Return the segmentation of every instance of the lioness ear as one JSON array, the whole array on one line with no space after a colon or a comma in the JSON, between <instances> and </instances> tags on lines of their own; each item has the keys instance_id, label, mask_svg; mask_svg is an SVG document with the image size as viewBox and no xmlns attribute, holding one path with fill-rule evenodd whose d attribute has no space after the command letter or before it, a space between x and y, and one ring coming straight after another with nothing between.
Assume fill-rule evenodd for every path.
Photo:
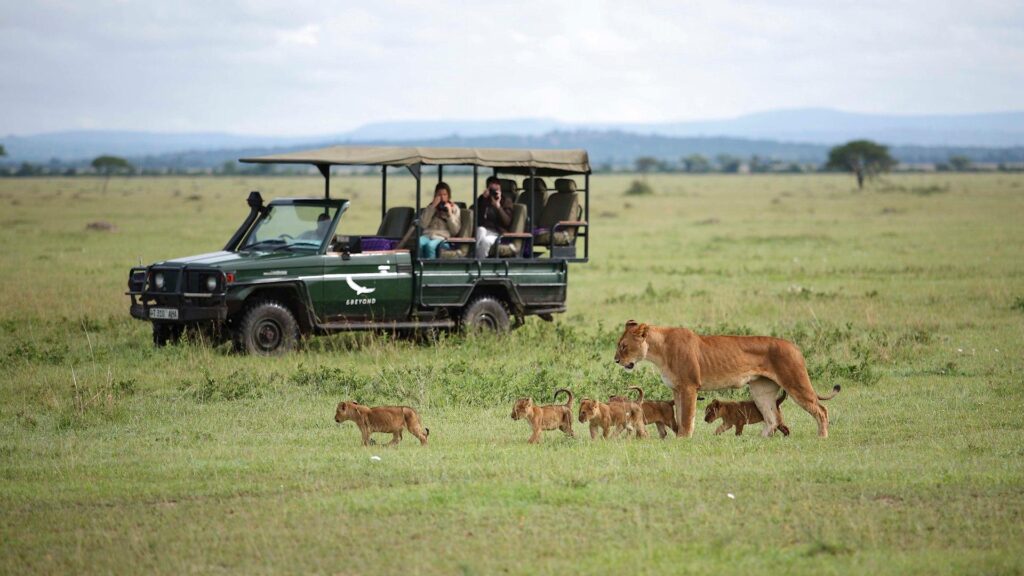
<instances>
[{"instance_id":1,"label":"lioness ear","mask_svg":"<svg viewBox=\"0 0 1024 576\"><path fill-rule=\"evenodd\" d=\"M636 321L631 319L626 322L625 326L628 330L628 328L632 328L638 325Z\"/></svg>"},{"instance_id":2,"label":"lioness ear","mask_svg":"<svg viewBox=\"0 0 1024 576\"><path fill-rule=\"evenodd\" d=\"M640 324L639 326L638 333L641 338L646 338L648 334L649 326L646 324Z\"/></svg>"}]
</instances>

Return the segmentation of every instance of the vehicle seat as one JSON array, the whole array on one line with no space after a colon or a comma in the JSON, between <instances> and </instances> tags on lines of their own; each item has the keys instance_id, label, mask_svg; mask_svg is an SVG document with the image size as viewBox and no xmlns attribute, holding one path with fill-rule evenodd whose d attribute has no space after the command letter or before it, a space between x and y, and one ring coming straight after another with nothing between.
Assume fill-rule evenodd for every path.
<instances>
[{"instance_id":1,"label":"vehicle seat","mask_svg":"<svg viewBox=\"0 0 1024 576\"><path fill-rule=\"evenodd\" d=\"M473 219L473 215L472 211L460 207L460 228L455 238L464 238L469 240L464 242L452 243L442 243L441 246L450 246L447 248L439 247L437 252L439 258L446 259L470 257L470 252L475 246L475 242L469 242L474 236L472 227Z\"/></svg>"},{"instance_id":2,"label":"vehicle seat","mask_svg":"<svg viewBox=\"0 0 1024 576\"><path fill-rule=\"evenodd\" d=\"M387 210L378 229L376 236L390 238L402 238L412 223L415 210L411 207L402 207L393 207Z\"/></svg>"},{"instance_id":3,"label":"vehicle seat","mask_svg":"<svg viewBox=\"0 0 1024 576\"><path fill-rule=\"evenodd\" d=\"M575 181L570 179L557 179L555 182L556 192L549 197L534 230L535 237L534 244L537 248L552 244L559 246L574 244L577 232L575 228L566 228L558 231L554 234L553 243L550 231L559 221L576 221L581 219L582 212Z\"/></svg>"},{"instance_id":4,"label":"vehicle seat","mask_svg":"<svg viewBox=\"0 0 1024 576\"><path fill-rule=\"evenodd\" d=\"M523 183L522 192L516 201L518 203L526 206L526 213L528 217L531 212L531 205L533 208L533 216L535 220L540 218L547 201L549 194L548 188L545 182L542 178L526 178ZM530 191L530 184L533 180L535 188L531 196Z\"/></svg>"},{"instance_id":5,"label":"vehicle seat","mask_svg":"<svg viewBox=\"0 0 1024 576\"><path fill-rule=\"evenodd\" d=\"M511 238L495 244L492 250L492 254L502 258L519 257L522 252L523 238ZM518 203L513 206L509 233L526 233L527 208L524 204Z\"/></svg>"}]
</instances>

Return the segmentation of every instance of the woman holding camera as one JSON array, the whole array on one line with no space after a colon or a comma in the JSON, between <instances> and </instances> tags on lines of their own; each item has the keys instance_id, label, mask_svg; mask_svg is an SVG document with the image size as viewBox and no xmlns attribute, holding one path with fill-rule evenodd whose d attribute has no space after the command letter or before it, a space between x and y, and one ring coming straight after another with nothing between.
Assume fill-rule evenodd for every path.
<instances>
[{"instance_id":1,"label":"woman holding camera","mask_svg":"<svg viewBox=\"0 0 1024 576\"><path fill-rule=\"evenodd\" d=\"M512 219L513 203L511 198L503 197L499 180L496 176L487 177L485 190L478 199L476 207L477 211L476 248L476 255L479 259L488 257L491 248L499 234L508 232Z\"/></svg>"},{"instance_id":2,"label":"woman holding camera","mask_svg":"<svg viewBox=\"0 0 1024 576\"><path fill-rule=\"evenodd\" d=\"M424 209L421 219L423 226L423 232L419 239L419 257L424 259L437 258L437 250L447 239L458 232L461 224L459 207L450 201L451 193L450 187L445 182L439 182L435 188L433 201Z\"/></svg>"}]
</instances>

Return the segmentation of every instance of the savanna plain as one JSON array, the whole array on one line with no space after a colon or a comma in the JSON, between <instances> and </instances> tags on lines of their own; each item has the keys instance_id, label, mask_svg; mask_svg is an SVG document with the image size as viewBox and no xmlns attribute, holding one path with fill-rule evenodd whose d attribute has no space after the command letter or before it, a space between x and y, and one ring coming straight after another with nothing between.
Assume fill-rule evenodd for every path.
<instances>
[{"instance_id":1,"label":"savanna plain","mask_svg":"<svg viewBox=\"0 0 1024 576\"><path fill-rule=\"evenodd\" d=\"M320 195L318 177L0 179L0 573L256 573L423 574L562 573L1011 574L1024 568L1024 174L891 174L859 193L847 175L647 175L653 196L624 196L635 175L593 175L591 262L571 266L568 311L549 324L534 318L504 338L439 334L422 342L368 333L308 339L299 352L276 358L247 357L195 340L161 349L152 346L149 325L130 319L125 291L129 266L219 249L244 218L246 192L257 188L267 197ZM628 374L612 363L616 339L628 319L713 333L777 335L801 346L819 394L840 383L844 390L830 402L831 436L819 440L813 419L790 401L782 405L792 436L759 437L760 425L719 436L700 419L691 439L617 439L595 442L578 422L574 439L549 431L540 445L527 445L528 426L509 417L514 398L528 395L547 403L556 387L602 399L635 383L651 398L670 397L651 364ZM356 426L333 423L334 406L342 399L416 406L432 435L424 448L408 435L398 448L361 447ZM380 215L379 176L338 176L332 192L354 201L341 226L348 233L373 233ZM409 202L413 180L397 172L389 187L390 203ZM460 174L450 178L456 201L469 198L472 180ZM699 411L713 398L742 399L746 392L705 393ZM115 230L86 229L101 220Z\"/></svg>"}]
</instances>

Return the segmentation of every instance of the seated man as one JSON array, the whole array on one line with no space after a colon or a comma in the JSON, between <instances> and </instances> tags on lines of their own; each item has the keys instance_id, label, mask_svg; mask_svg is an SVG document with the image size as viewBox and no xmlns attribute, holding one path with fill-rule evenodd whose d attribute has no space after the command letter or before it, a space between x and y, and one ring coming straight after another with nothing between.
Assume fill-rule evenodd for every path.
<instances>
[{"instance_id":1,"label":"seated man","mask_svg":"<svg viewBox=\"0 0 1024 576\"><path fill-rule=\"evenodd\" d=\"M330 216L326 213L318 214L316 228L302 233L295 239L299 240L306 240L321 241L325 238L331 222Z\"/></svg>"},{"instance_id":2,"label":"seated man","mask_svg":"<svg viewBox=\"0 0 1024 576\"><path fill-rule=\"evenodd\" d=\"M511 198L502 197L501 186L499 180L495 175L487 178L484 191L478 199L476 207L477 211L476 248L476 257L481 258L486 258L499 234L507 233L512 222L513 202Z\"/></svg>"}]
</instances>

